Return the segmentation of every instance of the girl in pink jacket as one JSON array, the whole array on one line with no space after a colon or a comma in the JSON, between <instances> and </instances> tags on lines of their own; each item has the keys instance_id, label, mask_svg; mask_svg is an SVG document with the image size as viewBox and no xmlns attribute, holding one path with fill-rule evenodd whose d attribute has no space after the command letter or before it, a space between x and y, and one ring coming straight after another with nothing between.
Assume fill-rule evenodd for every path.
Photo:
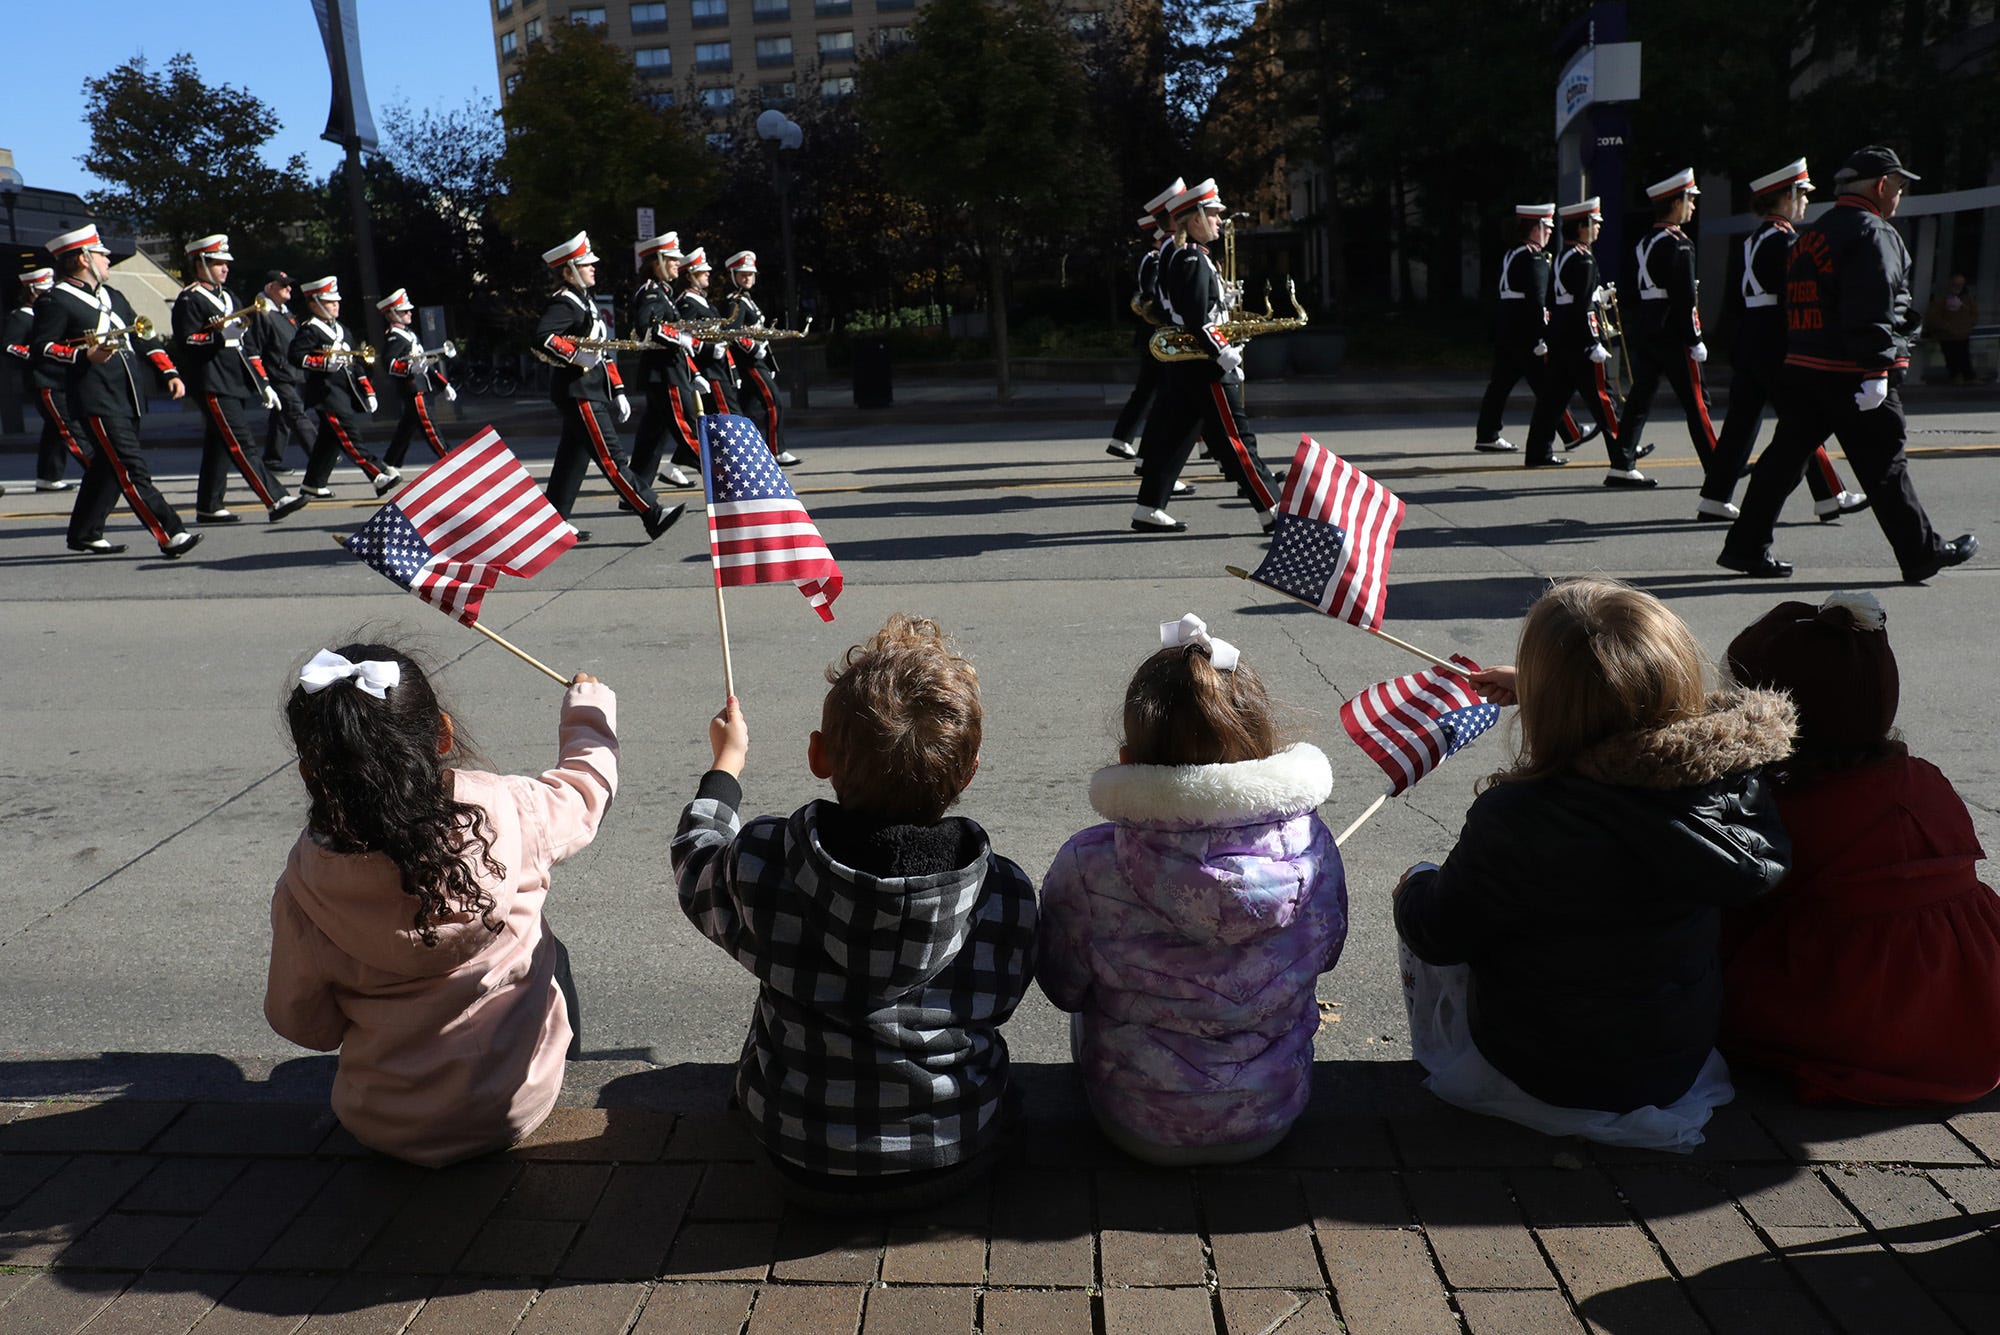
<instances>
[{"instance_id":1,"label":"girl in pink jacket","mask_svg":"<svg viewBox=\"0 0 2000 1335\"><path fill-rule=\"evenodd\" d=\"M285 710L312 807L275 890L265 1015L277 1034L309 1048L341 1051L331 1104L341 1122L362 1144L420 1165L437 1166L511 1146L540 1125L557 1100L567 1056L577 1056L577 1005L565 950L542 920L551 867L590 843L617 786L616 696L592 677L577 674L562 701L560 764L535 779L451 767L459 752L456 729L418 664L388 645L362 643L320 653L304 666Z\"/></svg>"}]
</instances>

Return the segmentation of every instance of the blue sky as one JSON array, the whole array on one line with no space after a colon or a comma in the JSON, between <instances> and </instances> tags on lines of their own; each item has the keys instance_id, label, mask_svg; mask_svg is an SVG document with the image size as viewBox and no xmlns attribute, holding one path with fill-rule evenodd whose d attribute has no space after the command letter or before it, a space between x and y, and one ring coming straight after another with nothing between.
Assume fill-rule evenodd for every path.
<instances>
[{"instance_id":1,"label":"blue sky","mask_svg":"<svg viewBox=\"0 0 2000 1335\"><path fill-rule=\"evenodd\" d=\"M157 67L182 50L193 55L204 81L246 87L275 112L283 127L265 149L275 163L302 152L313 175L321 178L339 165L340 149L318 139L329 109L329 74L310 0L204 0L198 4L137 0L97 0L81 6L1 0L9 59L0 83L0 147L11 150L28 185L84 193L101 185L76 161L89 145L82 84L139 54ZM358 10L365 79L378 126L387 107L404 101L416 108L459 106L476 96L497 104L498 82L488 0L346 0Z\"/></svg>"}]
</instances>

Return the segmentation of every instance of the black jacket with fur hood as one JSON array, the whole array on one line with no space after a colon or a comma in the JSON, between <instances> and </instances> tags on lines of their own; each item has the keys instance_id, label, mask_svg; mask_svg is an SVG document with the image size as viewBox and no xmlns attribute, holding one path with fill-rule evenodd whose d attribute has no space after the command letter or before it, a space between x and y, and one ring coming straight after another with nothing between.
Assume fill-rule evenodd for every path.
<instances>
[{"instance_id":1,"label":"black jacket with fur hood","mask_svg":"<svg viewBox=\"0 0 2000 1335\"><path fill-rule=\"evenodd\" d=\"M1474 801L1458 842L1441 869L1413 874L1394 905L1398 931L1415 956L1436 965L1470 965L1469 1024L1480 1054L1529 1093L1559 1106L1620 1112L1672 1103L1689 1089L1716 1040L1723 1002L1717 943L1721 907L1748 902L1778 884L1790 862L1790 848L1763 767L1791 751L1795 711L1782 692L1740 691L1712 696L1705 714L1657 729L1611 738L1585 753L1572 771L1538 780L1496 784Z\"/></svg>"}]
</instances>

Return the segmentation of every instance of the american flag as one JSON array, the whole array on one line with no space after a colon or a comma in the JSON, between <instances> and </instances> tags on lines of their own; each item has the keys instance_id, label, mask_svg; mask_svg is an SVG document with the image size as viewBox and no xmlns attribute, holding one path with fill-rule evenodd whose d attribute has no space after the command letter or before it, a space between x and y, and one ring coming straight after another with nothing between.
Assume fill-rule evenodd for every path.
<instances>
[{"instance_id":1,"label":"american flag","mask_svg":"<svg viewBox=\"0 0 2000 1335\"><path fill-rule=\"evenodd\" d=\"M843 587L842 574L808 513L799 502L754 423L740 416L718 414L702 416L699 431L713 561L718 587L793 581L823 621L833 621L832 603Z\"/></svg>"},{"instance_id":2,"label":"american flag","mask_svg":"<svg viewBox=\"0 0 2000 1335\"><path fill-rule=\"evenodd\" d=\"M1251 578L1319 608L1323 612L1373 631L1380 628L1386 603L1386 580L1405 506L1393 493L1307 436L1302 437L1280 499L1271 547Z\"/></svg>"},{"instance_id":3,"label":"american flag","mask_svg":"<svg viewBox=\"0 0 2000 1335\"><path fill-rule=\"evenodd\" d=\"M450 451L374 513L367 523L343 541L350 551L378 571L468 626L476 623L483 592L494 587L502 573L527 579L545 568L576 542L576 531L552 507L539 486L491 426Z\"/></svg>"},{"instance_id":4,"label":"american flag","mask_svg":"<svg viewBox=\"0 0 2000 1335\"><path fill-rule=\"evenodd\" d=\"M1445 760L1494 725L1500 715L1498 707L1482 700L1474 687L1462 677L1441 668L1432 668L1371 686L1341 708L1341 719L1349 735L1389 777L1392 796L1409 788ZM1455 654L1451 659L1468 673L1480 671L1478 663Z\"/></svg>"}]
</instances>

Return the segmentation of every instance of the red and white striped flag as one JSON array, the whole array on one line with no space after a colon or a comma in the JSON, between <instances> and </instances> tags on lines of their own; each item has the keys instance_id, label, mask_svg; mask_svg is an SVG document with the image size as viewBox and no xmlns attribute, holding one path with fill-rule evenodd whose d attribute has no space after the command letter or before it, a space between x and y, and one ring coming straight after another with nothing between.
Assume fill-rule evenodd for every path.
<instances>
[{"instance_id":1,"label":"red and white striped flag","mask_svg":"<svg viewBox=\"0 0 2000 1335\"><path fill-rule=\"evenodd\" d=\"M1386 580L1405 506L1393 493L1307 436L1302 436L1279 501L1277 523L1269 553L1252 578L1313 604L1325 613L1370 630L1380 629L1386 604Z\"/></svg>"},{"instance_id":2,"label":"red and white striped flag","mask_svg":"<svg viewBox=\"0 0 2000 1335\"><path fill-rule=\"evenodd\" d=\"M554 510L541 488L490 425L431 465L423 474L398 492L343 544L373 568L468 626L476 622L483 593L496 585L500 574L528 578L541 571L576 542L576 531Z\"/></svg>"},{"instance_id":3,"label":"red and white striped flag","mask_svg":"<svg viewBox=\"0 0 2000 1335\"><path fill-rule=\"evenodd\" d=\"M1341 719L1350 736L1390 779L1392 796L1415 784L1445 759L1493 726L1500 714L1497 707L1485 701L1465 677L1436 667L1370 686L1341 708ZM1469 674L1480 671L1478 663L1456 654L1451 660Z\"/></svg>"},{"instance_id":4,"label":"red and white striped flag","mask_svg":"<svg viewBox=\"0 0 2000 1335\"><path fill-rule=\"evenodd\" d=\"M823 621L833 621L832 603L842 589L843 577L815 524L795 495L753 422L740 416L714 414L702 416L699 431L713 561L718 587L793 581Z\"/></svg>"}]
</instances>

